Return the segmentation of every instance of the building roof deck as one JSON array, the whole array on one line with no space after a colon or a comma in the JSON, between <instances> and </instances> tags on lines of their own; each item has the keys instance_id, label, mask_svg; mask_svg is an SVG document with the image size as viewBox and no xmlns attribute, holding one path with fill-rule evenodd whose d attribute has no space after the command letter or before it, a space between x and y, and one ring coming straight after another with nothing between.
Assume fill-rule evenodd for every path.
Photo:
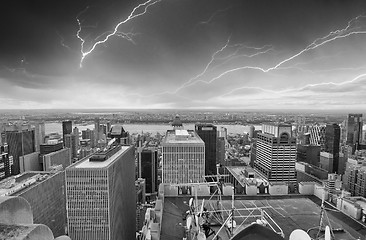
<instances>
[{"instance_id":1,"label":"building roof deck","mask_svg":"<svg viewBox=\"0 0 366 240\"><path fill-rule=\"evenodd\" d=\"M112 163L122 154L128 149L132 146L121 146L121 149L118 151L113 155L107 159L103 161L90 161L91 156L88 156L74 164L69 167L70 168L81 168L79 169L86 168L105 168L109 166Z\"/></svg>"},{"instance_id":2,"label":"building roof deck","mask_svg":"<svg viewBox=\"0 0 366 240\"><path fill-rule=\"evenodd\" d=\"M288 197L284 196L275 198L266 198L259 196L247 200L243 199L235 199L234 204L236 209L234 212L234 218L238 227L243 223L242 228L248 224L255 222L258 217L249 217L245 223L242 221L249 215L253 208L259 208L264 210L282 229L286 239L288 239L291 232L296 229L302 229L306 231L311 228L319 227L320 215L320 207L311 199L307 197ZM191 197L165 197L161 233L161 240L170 239L182 239L186 236L184 215L188 208L188 202ZM346 226L348 224L340 221L330 213L328 213L332 228L342 228L347 231L334 234L336 239L355 239L362 236L358 232L353 230L352 233L346 232L352 227ZM205 207L208 211L214 209L217 204L217 200L215 197L211 200L205 199ZM230 211L232 202L229 200L222 200L222 209ZM224 229L220 234L221 240L230 239ZM313 230L309 232L311 237L314 237L318 232ZM254 210L253 215L260 215L260 210ZM228 216L227 212L223 211L222 214L224 218ZM213 229L217 232L220 226L213 227ZM213 236L206 239L211 240ZM203 200L199 200L200 205Z\"/></svg>"},{"instance_id":3,"label":"building roof deck","mask_svg":"<svg viewBox=\"0 0 366 240\"><path fill-rule=\"evenodd\" d=\"M202 139L192 130L168 130L164 139L163 144L203 144L204 146L204 143Z\"/></svg>"}]
</instances>

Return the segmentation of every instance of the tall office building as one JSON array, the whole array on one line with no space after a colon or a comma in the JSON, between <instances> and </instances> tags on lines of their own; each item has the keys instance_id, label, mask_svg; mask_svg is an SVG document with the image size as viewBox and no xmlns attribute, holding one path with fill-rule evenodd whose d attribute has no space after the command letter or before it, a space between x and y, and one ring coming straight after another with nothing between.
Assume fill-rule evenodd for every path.
<instances>
[{"instance_id":1,"label":"tall office building","mask_svg":"<svg viewBox=\"0 0 366 240\"><path fill-rule=\"evenodd\" d=\"M309 127L310 136L309 139L311 145L319 145L321 149L321 151L324 151L325 149L325 139L326 125L313 125Z\"/></svg>"},{"instance_id":2,"label":"tall office building","mask_svg":"<svg viewBox=\"0 0 366 240\"><path fill-rule=\"evenodd\" d=\"M162 183L180 183L203 182L205 173L205 144L199 136L193 130L185 130L178 129L174 130L168 130L165 137L162 142L162 152L163 156L162 163Z\"/></svg>"},{"instance_id":3,"label":"tall office building","mask_svg":"<svg viewBox=\"0 0 366 240\"><path fill-rule=\"evenodd\" d=\"M78 148L80 145L80 133L78 128L76 127L75 128L74 126L73 133L76 137L76 144Z\"/></svg>"},{"instance_id":4,"label":"tall office building","mask_svg":"<svg viewBox=\"0 0 366 240\"><path fill-rule=\"evenodd\" d=\"M19 161L20 156L28 155L29 154L35 152L35 136L34 129L29 126L16 126L16 127L12 129L8 129L12 131L6 131L6 141L8 145L9 149L9 155L13 156L13 160L12 173L14 175L16 175L20 173L20 159Z\"/></svg>"},{"instance_id":5,"label":"tall office building","mask_svg":"<svg viewBox=\"0 0 366 240\"><path fill-rule=\"evenodd\" d=\"M65 145L65 135L67 134L71 134L72 132L72 121L63 121L62 124L63 139L64 147Z\"/></svg>"},{"instance_id":6,"label":"tall office building","mask_svg":"<svg viewBox=\"0 0 366 240\"><path fill-rule=\"evenodd\" d=\"M353 153L358 149L360 144L362 141L362 126L363 128L362 114L349 114L348 117L346 124L346 129L347 133L346 142L347 145L352 146L352 153Z\"/></svg>"},{"instance_id":7,"label":"tall office building","mask_svg":"<svg viewBox=\"0 0 366 240\"><path fill-rule=\"evenodd\" d=\"M71 153L71 157L72 159L77 158L77 153L78 149L77 144L77 136L76 136L73 134L68 134L64 135L65 142L64 144L66 148L70 148Z\"/></svg>"},{"instance_id":8,"label":"tall office building","mask_svg":"<svg viewBox=\"0 0 366 240\"><path fill-rule=\"evenodd\" d=\"M13 163L13 157L9 155L8 145L6 144L0 144L0 180L4 179L11 176L11 171Z\"/></svg>"},{"instance_id":9,"label":"tall office building","mask_svg":"<svg viewBox=\"0 0 366 240\"><path fill-rule=\"evenodd\" d=\"M330 173L339 173L339 160L340 140L340 134L341 130L339 125L334 123L335 124L327 124L326 126L325 141L325 152L329 153L333 155L333 161L332 172Z\"/></svg>"},{"instance_id":10,"label":"tall office building","mask_svg":"<svg viewBox=\"0 0 366 240\"><path fill-rule=\"evenodd\" d=\"M256 144L256 159L254 163L254 167L261 172L266 179L270 182L285 182L291 184L296 184L296 172L295 168L296 156L296 139L292 135L292 128L291 124L269 123L262 125L263 133L258 133L258 138Z\"/></svg>"},{"instance_id":11,"label":"tall office building","mask_svg":"<svg viewBox=\"0 0 366 240\"><path fill-rule=\"evenodd\" d=\"M223 137L218 137L217 142L217 158L216 162L219 163L224 166L226 165L225 156L226 152L225 143L225 138Z\"/></svg>"},{"instance_id":12,"label":"tall office building","mask_svg":"<svg viewBox=\"0 0 366 240\"><path fill-rule=\"evenodd\" d=\"M99 118L95 118L94 125L95 125L94 130L95 137L96 141L97 144L100 138L101 129L100 126L100 120Z\"/></svg>"},{"instance_id":13,"label":"tall office building","mask_svg":"<svg viewBox=\"0 0 366 240\"><path fill-rule=\"evenodd\" d=\"M82 139L89 139L90 141L90 145L92 148L96 146L95 135L94 131L89 129L89 128L87 129L82 131Z\"/></svg>"},{"instance_id":14,"label":"tall office building","mask_svg":"<svg viewBox=\"0 0 366 240\"><path fill-rule=\"evenodd\" d=\"M195 126L195 130L196 132L204 142L205 144L205 175L215 175L217 170L216 171L217 139L217 127L211 124L196 124Z\"/></svg>"},{"instance_id":15,"label":"tall office building","mask_svg":"<svg viewBox=\"0 0 366 240\"><path fill-rule=\"evenodd\" d=\"M304 162L308 163L315 166L319 166L320 160L320 147L319 145L299 144L297 146L297 161Z\"/></svg>"},{"instance_id":16,"label":"tall office building","mask_svg":"<svg viewBox=\"0 0 366 240\"><path fill-rule=\"evenodd\" d=\"M104 152L99 152L91 156L89 156L66 168L66 195L68 226L68 232L71 239L76 240L106 240L135 239L136 202L135 199L135 169L134 146L122 146L118 145L111 148Z\"/></svg>"},{"instance_id":17,"label":"tall office building","mask_svg":"<svg viewBox=\"0 0 366 240\"><path fill-rule=\"evenodd\" d=\"M36 123L34 124L35 128L35 150L36 152L40 152L40 145L44 143L45 137L45 123L43 122L41 123Z\"/></svg>"},{"instance_id":18,"label":"tall office building","mask_svg":"<svg viewBox=\"0 0 366 240\"><path fill-rule=\"evenodd\" d=\"M157 148L146 148L141 150L141 178L145 179L146 187L146 193L154 193L158 191L158 160L158 153Z\"/></svg>"}]
</instances>

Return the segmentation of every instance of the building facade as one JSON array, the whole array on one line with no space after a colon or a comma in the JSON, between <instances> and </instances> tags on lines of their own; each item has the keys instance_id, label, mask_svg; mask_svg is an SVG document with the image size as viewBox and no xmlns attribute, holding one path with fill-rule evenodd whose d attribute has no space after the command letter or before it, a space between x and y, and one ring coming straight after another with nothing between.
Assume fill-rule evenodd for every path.
<instances>
[{"instance_id":1,"label":"building facade","mask_svg":"<svg viewBox=\"0 0 366 240\"><path fill-rule=\"evenodd\" d=\"M0 180L4 179L11 176L11 171L13 163L13 157L11 156L9 156L9 149L7 144L0 144Z\"/></svg>"},{"instance_id":2,"label":"building facade","mask_svg":"<svg viewBox=\"0 0 366 240\"><path fill-rule=\"evenodd\" d=\"M258 133L258 139L256 143L256 158L254 163L254 167L261 172L267 181L274 183L281 183L296 184L296 172L295 168L296 156L296 139L292 135L292 126L288 124L271 123L267 124L263 124L262 127L263 133Z\"/></svg>"},{"instance_id":3,"label":"building facade","mask_svg":"<svg viewBox=\"0 0 366 240\"><path fill-rule=\"evenodd\" d=\"M182 183L201 182L205 179L203 177L205 174L205 144L199 136L193 130L168 130L165 138L162 143L162 153L163 157L162 162L162 183Z\"/></svg>"},{"instance_id":4,"label":"building facade","mask_svg":"<svg viewBox=\"0 0 366 240\"><path fill-rule=\"evenodd\" d=\"M309 131L310 135L309 140L311 145L319 145L321 149L321 151L325 151L325 139L326 125L313 125L309 127Z\"/></svg>"},{"instance_id":5,"label":"building facade","mask_svg":"<svg viewBox=\"0 0 366 240\"><path fill-rule=\"evenodd\" d=\"M340 127L338 124L327 124L326 126L325 141L325 152L329 153L333 155L333 162L332 171L329 173L339 173L340 163L339 165L340 159L339 160L340 144L340 136L341 132Z\"/></svg>"},{"instance_id":6,"label":"building facade","mask_svg":"<svg viewBox=\"0 0 366 240\"><path fill-rule=\"evenodd\" d=\"M195 127L195 131L204 142L205 144L205 174L208 175L215 175L217 170L216 170L217 141L217 127L211 124L196 124Z\"/></svg>"},{"instance_id":7,"label":"building facade","mask_svg":"<svg viewBox=\"0 0 366 240\"><path fill-rule=\"evenodd\" d=\"M362 129L363 125L362 114L349 114L347 119L346 126L346 144L350 146L352 146L352 154L357 149L362 141Z\"/></svg>"},{"instance_id":8,"label":"building facade","mask_svg":"<svg viewBox=\"0 0 366 240\"><path fill-rule=\"evenodd\" d=\"M20 173L20 159L19 161L20 156L28 155L29 154L35 152L35 138L34 129L30 128L23 128L18 130L12 131L6 131L6 139L9 149L9 155L13 156L13 160L12 173L14 175L16 175Z\"/></svg>"},{"instance_id":9,"label":"building facade","mask_svg":"<svg viewBox=\"0 0 366 240\"><path fill-rule=\"evenodd\" d=\"M154 193L158 191L158 166L159 168L158 161L158 153L157 149L151 148L149 149L143 149L141 152L141 178L145 179L146 189L146 193Z\"/></svg>"},{"instance_id":10,"label":"building facade","mask_svg":"<svg viewBox=\"0 0 366 240\"><path fill-rule=\"evenodd\" d=\"M115 146L105 152L100 152L87 157L75 163L66 169L66 195L68 226L69 237L74 240L106 240L135 239L136 202L135 199L135 170L134 147L130 146Z\"/></svg>"},{"instance_id":11,"label":"building facade","mask_svg":"<svg viewBox=\"0 0 366 240\"><path fill-rule=\"evenodd\" d=\"M72 121L63 121L62 124L63 141L65 147L66 140L65 142L65 135L73 133L72 132Z\"/></svg>"}]
</instances>

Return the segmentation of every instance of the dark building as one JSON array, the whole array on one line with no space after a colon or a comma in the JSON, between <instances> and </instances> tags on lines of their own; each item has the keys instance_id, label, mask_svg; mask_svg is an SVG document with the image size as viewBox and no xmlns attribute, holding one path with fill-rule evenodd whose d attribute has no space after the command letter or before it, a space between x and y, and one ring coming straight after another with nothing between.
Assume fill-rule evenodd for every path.
<instances>
[{"instance_id":1,"label":"dark building","mask_svg":"<svg viewBox=\"0 0 366 240\"><path fill-rule=\"evenodd\" d=\"M216 158L217 160L216 154L217 154L216 150L217 140L217 127L211 124L196 124L195 126L195 130L201 139L204 141L205 145L205 174L208 175L215 175L217 170L216 169Z\"/></svg>"},{"instance_id":2,"label":"dark building","mask_svg":"<svg viewBox=\"0 0 366 240\"><path fill-rule=\"evenodd\" d=\"M6 133L6 137L7 143L9 147L9 155L13 156L13 159L14 163L11 170L12 174L12 175L16 175L20 173L20 162L19 157L22 156L35 152L35 134L33 129L21 129L23 130L13 131L7 131Z\"/></svg>"},{"instance_id":3,"label":"dark building","mask_svg":"<svg viewBox=\"0 0 366 240\"><path fill-rule=\"evenodd\" d=\"M320 150L321 150L319 145L304 145L298 144L297 147L297 161L305 162L312 165L317 166L319 166L320 158Z\"/></svg>"},{"instance_id":4,"label":"dark building","mask_svg":"<svg viewBox=\"0 0 366 240\"><path fill-rule=\"evenodd\" d=\"M4 179L10 176L11 176L11 168L13 161L12 156L9 156L9 152L7 143L2 145L0 145L0 180Z\"/></svg>"},{"instance_id":5,"label":"dark building","mask_svg":"<svg viewBox=\"0 0 366 240\"><path fill-rule=\"evenodd\" d=\"M348 117L346 124L346 129L347 133L346 144L350 146L352 146L352 153L354 153L356 149L358 149L360 144L362 141L362 126L363 128L362 114L349 114Z\"/></svg>"},{"instance_id":6,"label":"dark building","mask_svg":"<svg viewBox=\"0 0 366 240\"><path fill-rule=\"evenodd\" d=\"M63 121L62 124L63 139L64 147L65 145L65 135L73 133L72 132L72 121Z\"/></svg>"},{"instance_id":7,"label":"dark building","mask_svg":"<svg viewBox=\"0 0 366 240\"><path fill-rule=\"evenodd\" d=\"M113 125L111 128L110 132L108 133L108 137L111 138L115 138L117 142L123 145L125 145L129 144L129 133L125 131L122 125Z\"/></svg>"},{"instance_id":8,"label":"dark building","mask_svg":"<svg viewBox=\"0 0 366 240\"><path fill-rule=\"evenodd\" d=\"M145 179L146 187L146 193L154 193L158 191L158 161L158 153L157 149L143 149L141 152L141 177Z\"/></svg>"},{"instance_id":9,"label":"dark building","mask_svg":"<svg viewBox=\"0 0 366 240\"><path fill-rule=\"evenodd\" d=\"M61 150L63 147L63 143L59 142L60 143L52 144L41 144L40 147L40 154L42 155L47 154Z\"/></svg>"},{"instance_id":10,"label":"dark building","mask_svg":"<svg viewBox=\"0 0 366 240\"><path fill-rule=\"evenodd\" d=\"M338 172L339 166L339 160L340 140L340 127L339 125L334 123L335 124L328 124L326 125L325 142L325 152L331 153L333 156L333 173Z\"/></svg>"}]
</instances>

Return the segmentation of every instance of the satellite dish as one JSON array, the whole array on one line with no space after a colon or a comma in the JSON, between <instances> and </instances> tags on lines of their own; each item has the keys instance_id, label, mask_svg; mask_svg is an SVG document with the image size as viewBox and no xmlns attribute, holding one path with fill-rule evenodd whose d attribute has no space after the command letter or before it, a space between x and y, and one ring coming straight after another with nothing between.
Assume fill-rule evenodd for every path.
<instances>
[{"instance_id":1,"label":"satellite dish","mask_svg":"<svg viewBox=\"0 0 366 240\"><path fill-rule=\"evenodd\" d=\"M192 222L192 216L188 216L186 220L186 226L188 230L190 229Z\"/></svg>"},{"instance_id":2,"label":"satellite dish","mask_svg":"<svg viewBox=\"0 0 366 240\"><path fill-rule=\"evenodd\" d=\"M199 232L197 236L197 240L206 240L206 237L204 233L203 232Z\"/></svg>"},{"instance_id":3,"label":"satellite dish","mask_svg":"<svg viewBox=\"0 0 366 240\"><path fill-rule=\"evenodd\" d=\"M289 237L289 240L311 240L310 236L303 230L299 229L295 229L297 230L292 231Z\"/></svg>"},{"instance_id":4,"label":"satellite dish","mask_svg":"<svg viewBox=\"0 0 366 240\"><path fill-rule=\"evenodd\" d=\"M325 228L325 238L323 239L327 240L331 240L331 235L329 226L327 225Z\"/></svg>"},{"instance_id":5,"label":"satellite dish","mask_svg":"<svg viewBox=\"0 0 366 240\"><path fill-rule=\"evenodd\" d=\"M231 219L229 221L228 220L226 224L228 228L232 228L231 227L235 228L236 226L236 221Z\"/></svg>"}]
</instances>

